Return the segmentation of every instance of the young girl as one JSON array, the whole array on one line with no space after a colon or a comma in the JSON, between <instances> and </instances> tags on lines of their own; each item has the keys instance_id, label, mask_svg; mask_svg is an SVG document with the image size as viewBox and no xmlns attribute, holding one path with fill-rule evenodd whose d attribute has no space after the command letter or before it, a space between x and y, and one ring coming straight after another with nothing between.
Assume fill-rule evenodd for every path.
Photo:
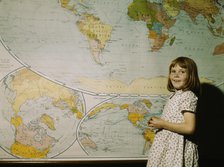
<instances>
[{"instance_id":1,"label":"young girl","mask_svg":"<svg viewBox=\"0 0 224 167\"><path fill-rule=\"evenodd\" d=\"M199 91L200 91L200 83L198 75L197 67L195 63L192 59L185 57L179 57L173 60L169 68L169 75L167 89L173 93L169 98L165 106L162 114L160 118L156 117L152 117L148 122L149 126L157 129L153 144L150 149L148 158L147 167L198 167L198 152L197 145L185 137L191 135L194 133L196 126L196 115L195 115Z\"/></svg>"}]
</instances>

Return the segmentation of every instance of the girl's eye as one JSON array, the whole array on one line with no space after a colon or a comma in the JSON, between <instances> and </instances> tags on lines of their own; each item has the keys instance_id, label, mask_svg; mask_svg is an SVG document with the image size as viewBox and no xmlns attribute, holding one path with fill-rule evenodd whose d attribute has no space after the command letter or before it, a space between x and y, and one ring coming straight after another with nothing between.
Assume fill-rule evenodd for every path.
<instances>
[{"instance_id":1,"label":"girl's eye","mask_svg":"<svg viewBox=\"0 0 224 167\"><path fill-rule=\"evenodd\" d=\"M182 70L181 72L182 74L186 73L186 71Z\"/></svg>"}]
</instances>

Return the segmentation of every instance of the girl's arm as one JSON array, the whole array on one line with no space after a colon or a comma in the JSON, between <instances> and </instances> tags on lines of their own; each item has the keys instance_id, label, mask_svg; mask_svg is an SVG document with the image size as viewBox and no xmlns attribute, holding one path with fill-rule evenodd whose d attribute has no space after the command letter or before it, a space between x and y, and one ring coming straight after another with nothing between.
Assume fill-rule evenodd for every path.
<instances>
[{"instance_id":1,"label":"girl's arm","mask_svg":"<svg viewBox=\"0 0 224 167\"><path fill-rule=\"evenodd\" d=\"M165 129L174 132L187 135L190 135L194 133L196 128L196 118L195 113L190 112L186 111L183 111L184 117L184 122L182 123L173 123L169 122L157 117L153 117L149 120L148 124L150 127L154 127L160 129Z\"/></svg>"}]
</instances>

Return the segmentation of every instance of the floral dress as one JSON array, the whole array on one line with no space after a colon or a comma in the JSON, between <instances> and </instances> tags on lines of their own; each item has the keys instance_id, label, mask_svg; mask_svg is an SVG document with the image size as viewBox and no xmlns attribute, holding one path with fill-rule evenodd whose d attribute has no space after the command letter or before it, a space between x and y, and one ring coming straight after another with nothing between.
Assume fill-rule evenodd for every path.
<instances>
[{"instance_id":1,"label":"floral dress","mask_svg":"<svg viewBox=\"0 0 224 167\"><path fill-rule=\"evenodd\" d=\"M148 158L147 167L198 167L198 152L197 145L190 141L186 139L183 135L163 129L157 132L155 136L154 141L150 149ZM198 99L192 91L186 91L178 90L169 98L164 108L161 118L167 121L175 123L180 123L184 121L183 111L196 112L197 101Z\"/></svg>"}]
</instances>

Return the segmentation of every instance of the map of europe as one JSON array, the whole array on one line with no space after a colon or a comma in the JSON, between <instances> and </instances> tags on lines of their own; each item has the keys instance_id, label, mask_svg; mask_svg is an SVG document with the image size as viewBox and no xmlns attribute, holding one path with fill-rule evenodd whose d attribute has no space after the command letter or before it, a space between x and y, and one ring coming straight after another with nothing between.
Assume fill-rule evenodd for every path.
<instances>
[{"instance_id":1,"label":"map of europe","mask_svg":"<svg viewBox=\"0 0 224 167\"><path fill-rule=\"evenodd\" d=\"M197 63L201 82L205 82L213 85L224 91L223 69L224 59L224 1L219 0L85 0L13 0L0 0L0 123L0 158L5 160L18 159L54 159L58 160L103 158L101 159L120 158L146 159L154 138L155 132L147 126L147 121L150 117L161 115L166 100L170 94L166 88L167 82L168 68L170 61L179 56L186 56L192 58Z\"/></svg>"}]
</instances>

